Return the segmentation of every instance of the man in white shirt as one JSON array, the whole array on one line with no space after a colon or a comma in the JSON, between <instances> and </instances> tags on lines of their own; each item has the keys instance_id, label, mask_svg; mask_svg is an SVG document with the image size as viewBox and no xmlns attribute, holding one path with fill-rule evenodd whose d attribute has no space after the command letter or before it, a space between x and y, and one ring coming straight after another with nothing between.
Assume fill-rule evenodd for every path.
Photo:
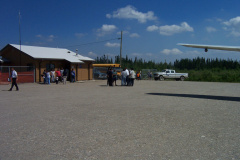
<instances>
[{"instance_id":1,"label":"man in white shirt","mask_svg":"<svg viewBox=\"0 0 240 160\"><path fill-rule=\"evenodd\" d=\"M10 69L12 70L11 74L12 82L11 89L10 87L9 91L12 91L13 86L15 85L16 86L16 90L19 91L19 90L16 80L17 82L17 72L13 69L15 68Z\"/></svg>"},{"instance_id":2,"label":"man in white shirt","mask_svg":"<svg viewBox=\"0 0 240 160\"><path fill-rule=\"evenodd\" d=\"M124 86L126 85L126 80L127 74L126 69L124 69L121 74L122 78L122 80L121 85Z\"/></svg>"},{"instance_id":3,"label":"man in white shirt","mask_svg":"<svg viewBox=\"0 0 240 160\"><path fill-rule=\"evenodd\" d=\"M127 87L129 84L129 73L130 73L128 69L126 67L125 69L127 74L126 79L126 81L127 85L126 83Z\"/></svg>"},{"instance_id":4,"label":"man in white shirt","mask_svg":"<svg viewBox=\"0 0 240 160\"><path fill-rule=\"evenodd\" d=\"M134 70L132 69L134 68L131 68L129 78L130 79L129 82L130 86L133 86L134 84L134 79L136 78L136 74Z\"/></svg>"}]
</instances>

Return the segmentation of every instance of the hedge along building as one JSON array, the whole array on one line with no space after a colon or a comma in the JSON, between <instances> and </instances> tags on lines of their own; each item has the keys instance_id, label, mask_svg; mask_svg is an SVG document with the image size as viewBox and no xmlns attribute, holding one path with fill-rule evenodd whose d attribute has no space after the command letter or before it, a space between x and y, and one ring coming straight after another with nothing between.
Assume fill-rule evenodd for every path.
<instances>
[{"instance_id":1,"label":"hedge along building","mask_svg":"<svg viewBox=\"0 0 240 160\"><path fill-rule=\"evenodd\" d=\"M2 62L2 66L27 66L34 67L35 71L35 73L34 78L36 82L41 82L43 81L42 76L41 76L44 70L48 70L48 71L52 70L52 69L56 71L60 68L68 69L69 71L69 75L68 79L69 81L70 73L71 69L74 69L76 73L76 81L83 80L91 80L93 77L93 69L92 64L94 60L88 57L82 56L67 49L59 48L54 48L42 47L21 45L8 44L0 51L0 55L3 59L7 59L9 61L6 63Z\"/></svg>"}]
</instances>

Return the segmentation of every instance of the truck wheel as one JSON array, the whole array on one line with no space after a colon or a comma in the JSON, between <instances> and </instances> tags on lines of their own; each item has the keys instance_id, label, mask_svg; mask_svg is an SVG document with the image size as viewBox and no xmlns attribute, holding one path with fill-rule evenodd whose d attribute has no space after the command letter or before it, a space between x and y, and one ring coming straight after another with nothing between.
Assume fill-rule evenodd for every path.
<instances>
[{"instance_id":1,"label":"truck wheel","mask_svg":"<svg viewBox=\"0 0 240 160\"><path fill-rule=\"evenodd\" d=\"M160 76L159 79L160 81L164 81L164 77L162 76Z\"/></svg>"},{"instance_id":2,"label":"truck wheel","mask_svg":"<svg viewBox=\"0 0 240 160\"><path fill-rule=\"evenodd\" d=\"M182 81L184 81L185 77L183 76L181 76L180 79Z\"/></svg>"}]
</instances>

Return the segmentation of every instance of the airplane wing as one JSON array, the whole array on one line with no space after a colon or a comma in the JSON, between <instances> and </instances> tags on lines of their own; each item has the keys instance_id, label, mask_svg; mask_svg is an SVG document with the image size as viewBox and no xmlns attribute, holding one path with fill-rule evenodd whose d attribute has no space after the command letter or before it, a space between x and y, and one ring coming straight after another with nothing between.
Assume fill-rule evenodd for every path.
<instances>
[{"instance_id":1,"label":"airplane wing","mask_svg":"<svg viewBox=\"0 0 240 160\"><path fill-rule=\"evenodd\" d=\"M201 48L205 49L205 52L209 51L207 50L210 49L220 50L235 51L239 51L240 53L240 46L229 46L213 45L209 45L193 44L185 44L180 43L176 44L179 45L187 47L197 48Z\"/></svg>"}]
</instances>

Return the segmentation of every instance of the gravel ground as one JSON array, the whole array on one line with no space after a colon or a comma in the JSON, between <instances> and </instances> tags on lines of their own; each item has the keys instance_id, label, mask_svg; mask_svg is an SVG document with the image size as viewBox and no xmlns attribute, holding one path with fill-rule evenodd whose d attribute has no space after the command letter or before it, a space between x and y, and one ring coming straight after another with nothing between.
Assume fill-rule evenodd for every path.
<instances>
[{"instance_id":1,"label":"gravel ground","mask_svg":"<svg viewBox=\"0 0 240 160\"><path fill-rule=\"evenodd\" d=\"M19 84L20 91L6 91L11 87L8 85L0 85L0 160L15 160L19 159L24 160L79 160L93 160L97 159L104 160L163 160L167 159L178 160L207 160L211 159L228 160L240 159L240 83L222 83L166 81L136 81L134 87L123 87L119 86L109 87L106 86L106 81L87 81L83 83L67 83L67 85L57 84L46 85L38 84Z\"/></svg>"}]
</instances>

